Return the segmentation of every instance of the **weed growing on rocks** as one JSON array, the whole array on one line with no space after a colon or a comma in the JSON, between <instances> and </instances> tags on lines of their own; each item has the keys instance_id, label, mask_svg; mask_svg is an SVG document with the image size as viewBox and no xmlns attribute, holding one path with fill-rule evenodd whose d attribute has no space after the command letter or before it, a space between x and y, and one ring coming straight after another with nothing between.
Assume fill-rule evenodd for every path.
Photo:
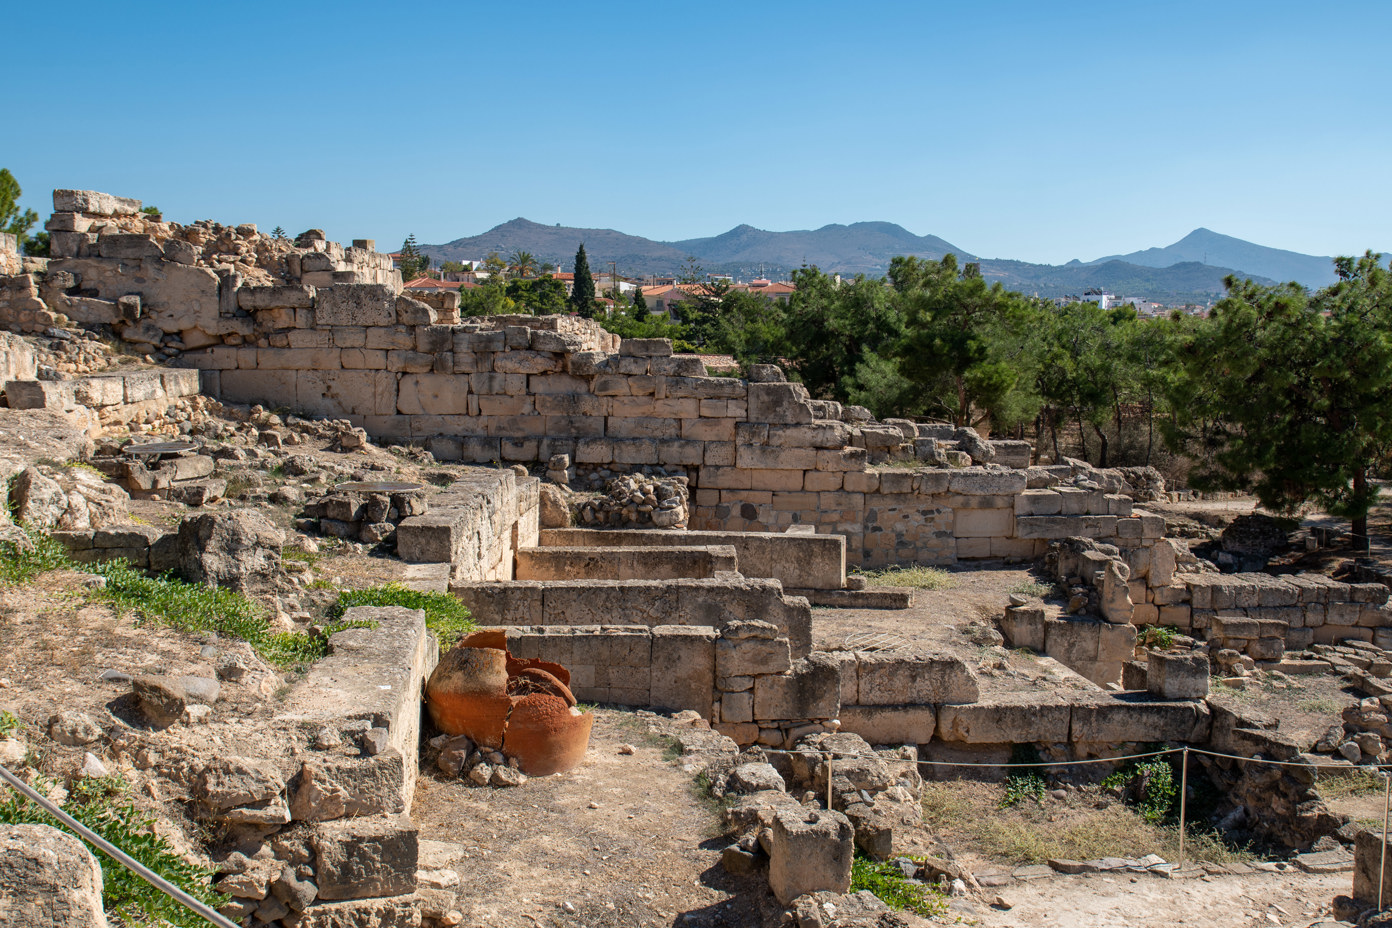
<instances>
[{"instance_id":1,"label":"weed growing on rocks","mask_svg":"<svg viewBox=\"0 0 1392 928\"><path fill-rule=\"evenodd\" d=\"M468 610L460 600L447 593L416 591L397 583L358 590L343 591L327 615L330 620L340 620L348 608L359 606L394 606L423 610L427 628L436 635L442 655L461 638L473 631L475 627Z\"/></svg>"},{"instance_id":2,"label":"weed growing on rocks","mask_svg":"<svg viewBox=\"0 0 1392 928\"><path fill-rule=\"evenodd\" d=\"M6 586L22 584L47 571L68 568L73 566L63 545L42 532L26 530L27 539L23 541L0 541L0 586Z\"/></svg>"},{"instance_id":3,"label":"weed growing on rocks","mask_svg":"<svg viewBox=\"0 0 1392 928\"><path fill-rule=\"evenodd\" d=\"M947 914L947 900L941 892L921 883L906 879L897 866L890 862L878 862L858 854L853 858L850 892L868 891L896 911L909 910L921 916L930 917Z\"/></svg>"}]
</instances>

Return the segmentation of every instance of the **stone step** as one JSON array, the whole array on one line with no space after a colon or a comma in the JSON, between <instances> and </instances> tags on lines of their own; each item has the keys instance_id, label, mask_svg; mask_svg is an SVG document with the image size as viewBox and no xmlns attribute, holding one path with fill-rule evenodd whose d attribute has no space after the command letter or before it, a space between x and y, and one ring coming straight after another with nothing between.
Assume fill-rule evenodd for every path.
<instances>
[{"instance_id":1,"label":"stone step","mask_svg":"<svg viewBox=\"0 0 1392 928\"><path fill-rule=\"evenodd\" d=\"M906 588L881 587L858 590L843 589L839 590L804 589L792 588L784 589L787 595L805 597L811 605L838 608L881 609L906 609L911 607L914 599L914 590Z\"/></svg>"}]
</instances>

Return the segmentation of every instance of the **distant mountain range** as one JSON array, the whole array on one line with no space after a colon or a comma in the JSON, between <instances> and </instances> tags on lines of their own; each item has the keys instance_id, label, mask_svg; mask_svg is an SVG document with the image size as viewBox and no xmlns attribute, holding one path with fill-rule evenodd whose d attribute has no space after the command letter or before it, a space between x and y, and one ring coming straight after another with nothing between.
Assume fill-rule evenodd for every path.
<instances>
[{"instance_id":1,"label":"distant mountain range","mask_svg":"<svg viewBox=\"0 0 1392 928\"><path fill-rule=\"evenodd\" d=\"M1235 274L1265 283L1294 280L1315 289L1333 282L1332 259L1258 245L1200 228L1170 246L1055 266L1003 259L981 259L937 236L918 236L891 222L865 222L828 225L815 230L769 232L743 224L717 236L664 243L611 230L542 225L519 217L479 235L422 247L436 261L482 259L493 251L505 257L517 251L530 251L536 260L569 269L578 245L584 241L592 268L604 269L612 262L621 274L675 276L692 260L707 273L729 274L745 280L757 276L783 278L799 266L814 265L829 273L883 275L894 256L907 255L938 259L951 252L963 261L980 261L983 276L1017 290L1050 298L1080 294L1091 288L1168 303L1207 301L1223 294L1223 278Z\"/></svg>"}]
</instances>

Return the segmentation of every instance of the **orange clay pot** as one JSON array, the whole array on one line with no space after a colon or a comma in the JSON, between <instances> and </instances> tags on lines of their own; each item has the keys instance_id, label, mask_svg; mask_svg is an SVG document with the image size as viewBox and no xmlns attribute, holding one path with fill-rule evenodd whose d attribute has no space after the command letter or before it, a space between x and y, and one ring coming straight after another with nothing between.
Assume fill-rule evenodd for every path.
<instances>
[{"instance_id":1,"label":"orange clay pot","mask_svg":"<svg viewBox=\"0 0 1392 928\"><path fill-rule=\"evenodd\" d=\"M426 686L427 709L437 728L450 735L465 735L481 746L515 757L522 772L536 777L569 770L584 760L594 716L575 709L576 700L568 688L569 672L561 665L534 659L515 659L506 650L505 632L488 630L465 637L443 657Z\"/></svg>"}]
</instances>

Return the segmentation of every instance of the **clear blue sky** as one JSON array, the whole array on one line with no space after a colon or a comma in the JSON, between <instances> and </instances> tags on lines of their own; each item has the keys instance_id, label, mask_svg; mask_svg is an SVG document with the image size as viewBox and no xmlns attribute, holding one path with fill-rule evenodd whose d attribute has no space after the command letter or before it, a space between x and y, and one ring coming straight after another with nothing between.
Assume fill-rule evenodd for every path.
<instances>
[{"instance_id":1,"label":"clear blue sky","mask_svg":"<svg viewBox=\"0 0 1392 928\"><path fill-rule=\"evenodd\" d=\"M543 223L610 228L666 240L718 234L741 222L776 231L863 220L892 220L919 234L937 234L975 254L1056 263L1171 243L1199 225L1260 243L1319 255L1392 247L1392 122L1387 103L1392 57L1385 50L1392 9L1384 2L1209 2L563 3L16 3L4 13L7 109L0 158L25 187L24 203L47 217L53 187L93 188L143 199L179 222L205 218L298 230L322 226L334 240L368 237L394 249L409 231L429 244L475 234L518 215Z\"/></svg>"}]
</instances>

